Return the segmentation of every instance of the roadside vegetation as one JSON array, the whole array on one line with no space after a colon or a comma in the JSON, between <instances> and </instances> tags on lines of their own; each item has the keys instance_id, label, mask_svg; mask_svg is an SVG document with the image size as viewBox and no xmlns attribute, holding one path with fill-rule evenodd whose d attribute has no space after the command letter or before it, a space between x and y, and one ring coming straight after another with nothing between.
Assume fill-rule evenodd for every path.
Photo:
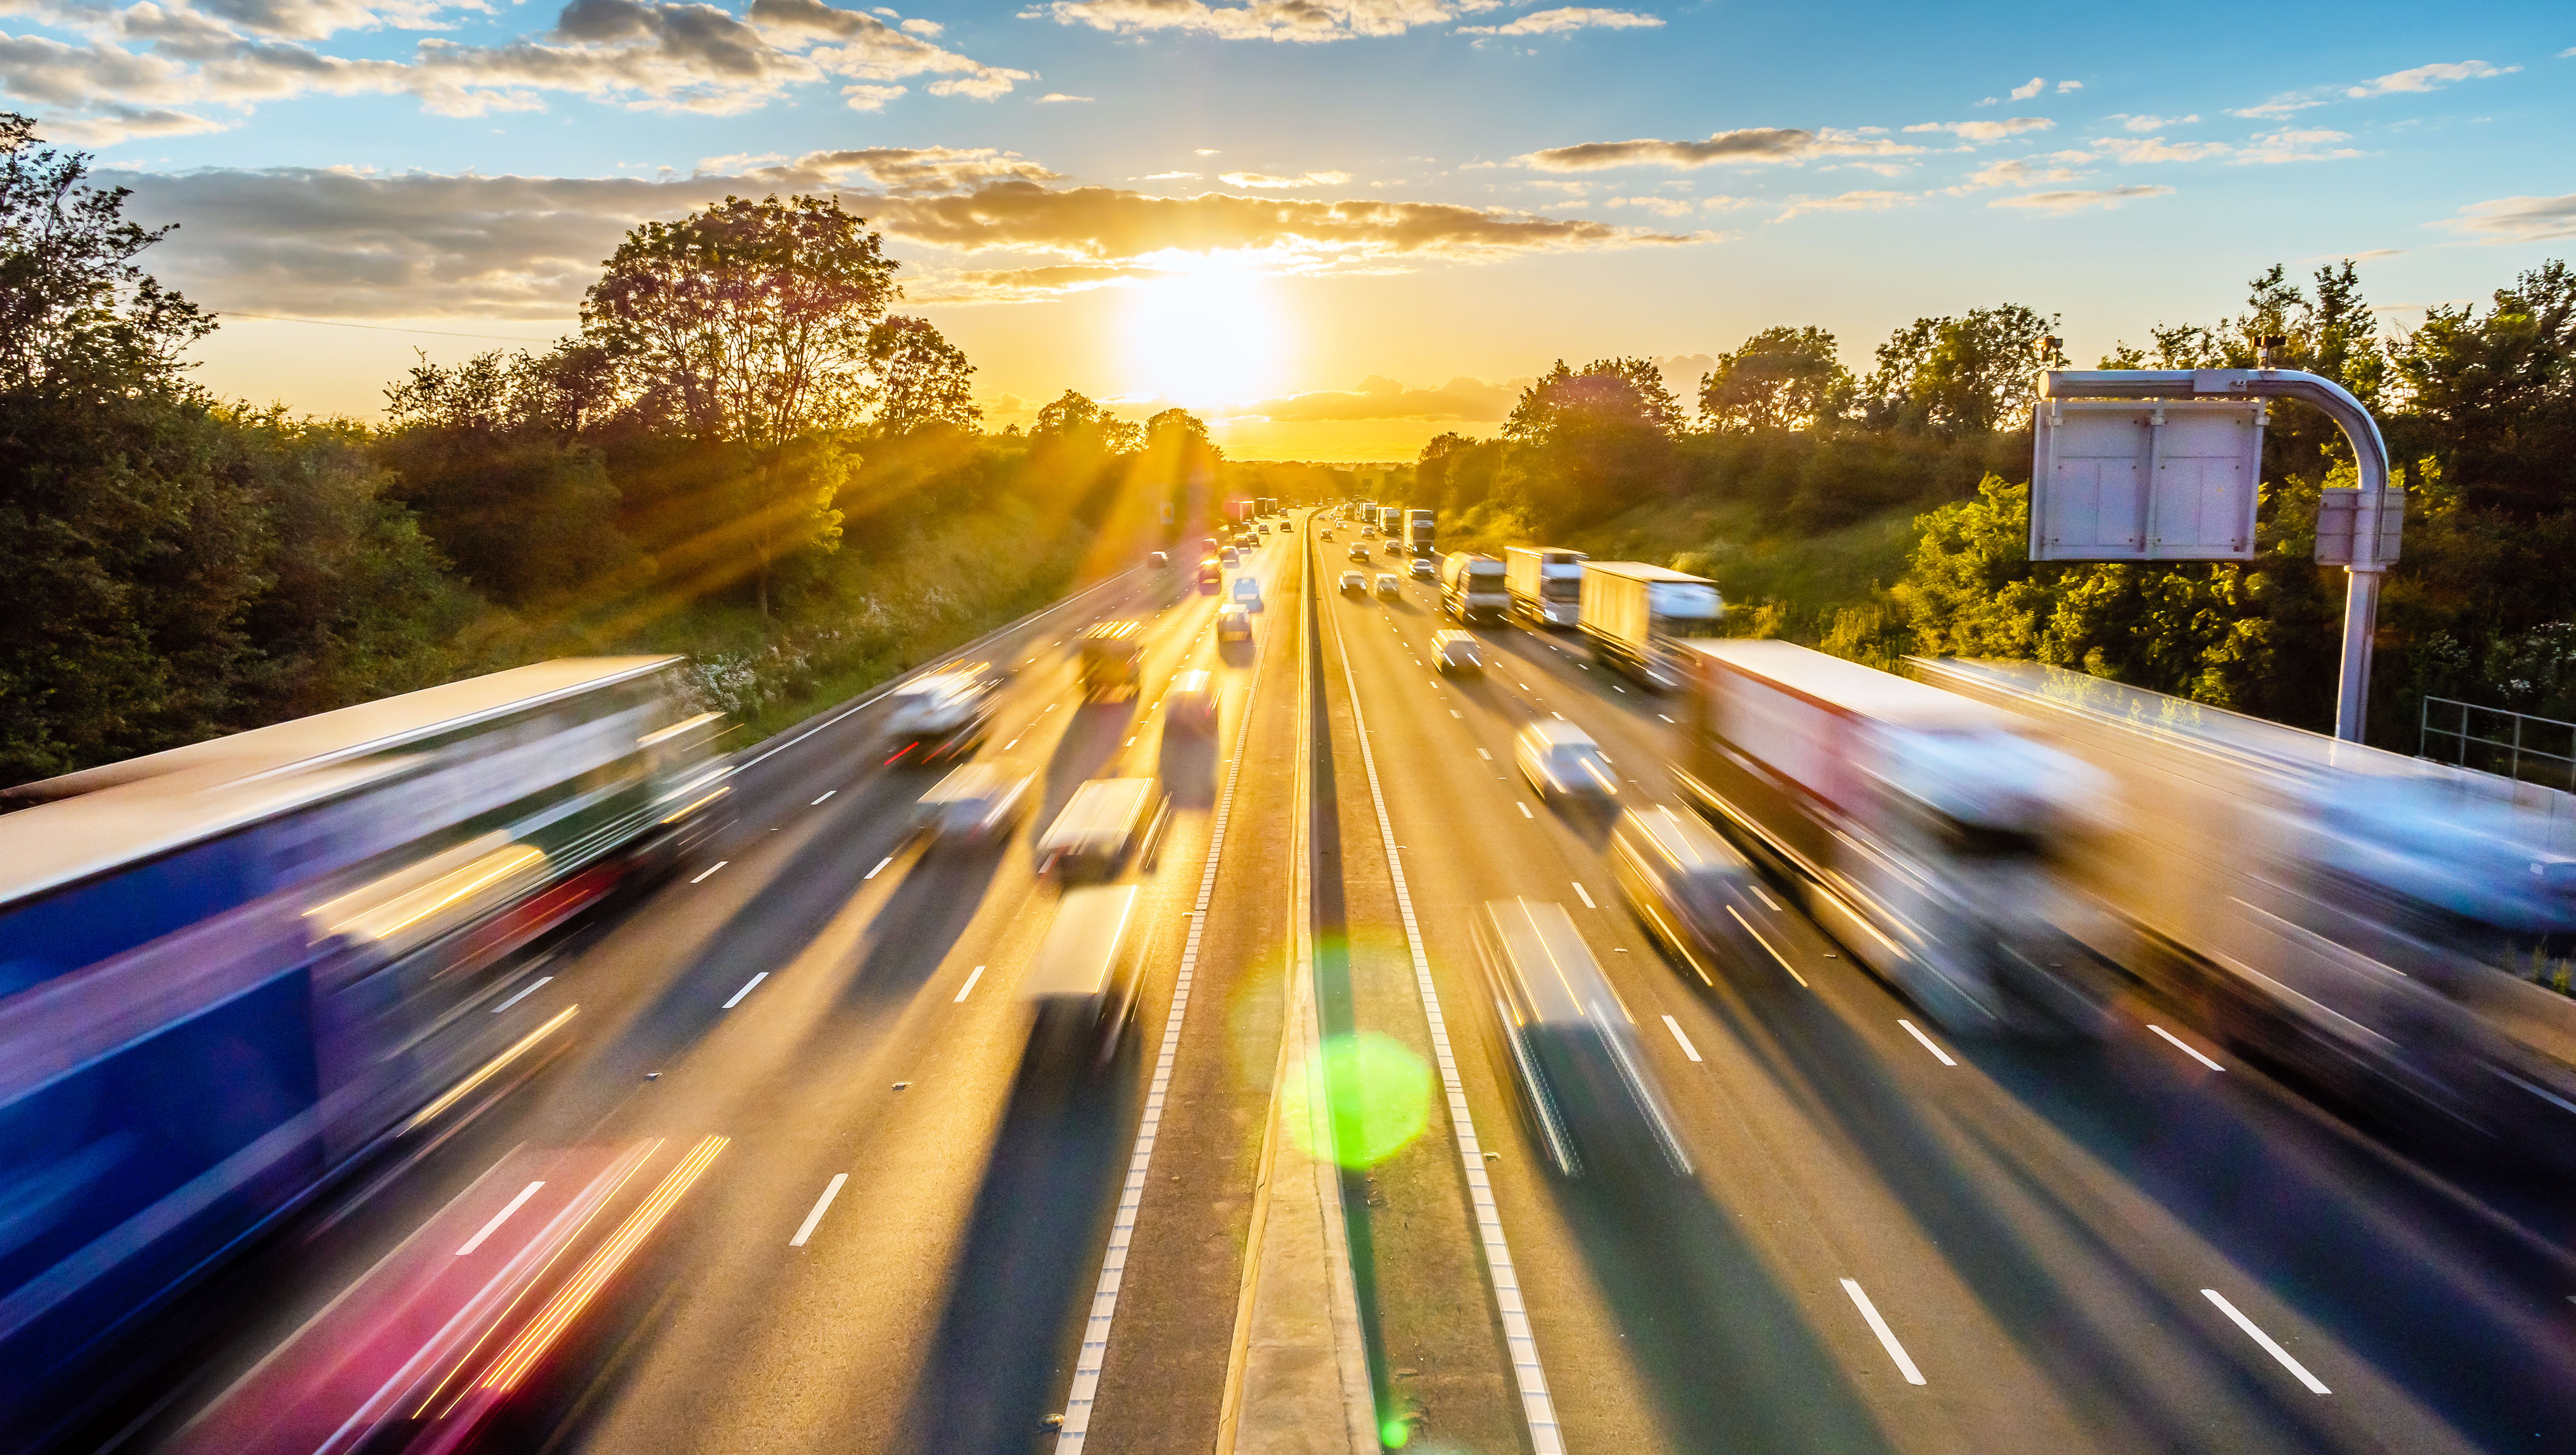
<instances>
[{"instance_id":1,"label":"roadside vegetation","mask_svg":"<svg viewBox=\"0 0 2576 1455\"><path fill-rule=\"evenodd\" d=\"M2318 489L2353 483L2353 465L2330 421L2299 404L2275 404L2266 436L2259 560L2249 564L2032 566L2026 551L2034 377L2056 317L2007 305L1912 322L1877 347L1872 371L1855 377L1823 329L1771 327L1720 358L1687 409L1646 359L1608 359L1557 369L1531 386L1493 439L1443 435L1420 454L1411 499L1438 505L1445 541L1488 549L1540 541L1707 574L1722 586L1735 632L1788 637L1883 667L1915 652L2034 659L2311 728L2330 728L2339 649L2343 573L2312 562ZM2338 380L2378 415L2409 497L2403 553L2384 593L2370 724L2373 742L2412 753L2427 694L2576 720L2576 477L2576 272L2556 261L2514 279L2483 305L2437 306L2411 331L2384 333L2348 262L2319 269L2306 287L2275 266L2253 281L2243 313L2211 323L2157 326L2144 347L2120 345L2098 368L2254 367L2258 338L2286 337L2281 364Z\"/></svg>"},{"instance_id":2,"label":"roadside vegetation","mask_svg":"<svg viewBox=\"0 0 2576 1455\"><path fill-rule=\"evenodd\" d=\"M1136 565L1148 550L1199 538L1227 494L1345 495L1349 481L1309 467L1225 462L1199 420L1178 409L1132 423L1069 391L1024 432L986 433L970 392L973 364L925 320L896 313L899 268L860 219L826 198L734 200L630 233L587 294L580 331L546 352L487 353L451 367L425 362L389 386L382 424L300 418L217 398L191 382L183 356L218 321L154 280L140 259L162 235L125 219L122 192L89 183L86 156L45 146L23 118L0 115L0 786L533 660L587 653L687 653L693 692L758 735L975 637L1082 582Z\"/></svg>"}]
</instances>

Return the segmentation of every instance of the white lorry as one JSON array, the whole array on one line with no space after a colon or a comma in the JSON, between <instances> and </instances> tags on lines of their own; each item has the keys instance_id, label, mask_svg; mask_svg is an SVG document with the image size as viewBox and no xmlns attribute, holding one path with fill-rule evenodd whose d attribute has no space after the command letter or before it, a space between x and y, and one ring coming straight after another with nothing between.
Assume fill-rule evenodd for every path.
<instances>
[{"instance_id":1,"label":"white lorry","mask_svg":"<svg viewBox=\"0 0 2576 1455\"><path fill-rule=\"evenodd\" d=\"M1585 553L1561 548L1516 546L1505 549L1505 581L1511 618L1535 629L1576 627L1579 615Z\"/></svg>"},{"instance_id":2,"label":"white lorry","mask_svg":"<svg viewBox=\"0 0 2576 1455\"><path fill-rule=\"evenodd\" d=\"M2428 762L2035 663L1940 660L1912 664L1923 681L2017 713L2041 738L2106 775L2120 810L2065 860L2061 876L2094 912L2069 923L2096 951L2172 1000L2210 1034L2388 1122L2428 1130L2446 1142L2576 1166L2576 1000L2526 977L2576 926L2576 797Z\"/></svg>"},{"instance_id":3,"label":"white lorry","mask_svg":"<svg viewBox=\"0 0 2576 1455\"><path fill-rule=\"evenodd\" d=\"M1506 583L1506 564L1501 558L1458 551L1443 559L1440 574L1443 611L1454 619L1467 623L1502 621L1512 601Z\"/></svg>"},{"instance_id":4,"label":"white lorry","mask_svg":"<svg viewBox=\"0 0 2576 1455\"><path fill-rule=\"evenodd\" d=\"M1668 690L1679 685L1689 667L1678 652L1681 641L1717 635L1725 609L1716 585L1704 578L1640 562L1585 562L1581 581L1579 627L1601 659L1653 689Z\"/></svg>"},{"instance_id":5,"label":"white lorry","mask_svg":"<svg viewBox=\"0 0 2576 1455\"><path fill-rule=\"evenodd\" d=\"M2063 931L2068 914L2048 862L2087 822L2088 806L2100 796L2099 775L2037 741L2010 712L1903 678L1775 639L1686 643L1685 740L1674 774L1685 793L1748 853L1791 884L1814 919L1866 965L1955 1034L2080 1027L2091 1020L2093 1001L2068 960L2079 952Z\"/></svg>"}]
</instances>

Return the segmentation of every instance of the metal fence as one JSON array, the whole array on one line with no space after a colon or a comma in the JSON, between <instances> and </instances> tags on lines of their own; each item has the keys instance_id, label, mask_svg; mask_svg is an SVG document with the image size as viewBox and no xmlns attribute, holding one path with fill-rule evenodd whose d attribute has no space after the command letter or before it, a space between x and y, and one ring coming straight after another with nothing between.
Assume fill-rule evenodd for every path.
<instances>
[{"instance_id":1,"label":"metal fence","mask_svg":"<svg viewBox=\"0 0 2576 1455\"><path fill-rule=\"evenodd\" d=\"M2448 699L2426 696L2419 725L2419 756L2565 791L2576 792L2576 724Z\"/></svg>"}]
</instances>

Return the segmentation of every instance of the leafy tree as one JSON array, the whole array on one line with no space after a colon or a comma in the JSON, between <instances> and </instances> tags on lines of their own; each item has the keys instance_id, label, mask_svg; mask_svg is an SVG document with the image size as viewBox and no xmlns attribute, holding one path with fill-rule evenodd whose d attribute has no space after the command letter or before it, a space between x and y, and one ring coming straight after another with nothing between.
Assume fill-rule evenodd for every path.
<instances>
[{"instance_id":1,"label":"leafy tree","mask_svg":"<svg viewBox=\"0 0 2576 1455\"><path fill-rule=\"evenodd\" d=\"M2057 318L2017 304L2005 304L1955 317L1924 317L1898 330L1876 350L1876 367L1864 385L1875 419L1886 425L1950 437L2021 428L2036 398L2036 375L2041 368L2066 366L2062 354L2042 358L2039 345L2057 326Z\"/></svg>"},{"instance_id":2,"label":"leafy tree","mask_svg":"<svg viewBox=\"0 0 2576 1455\"><path fill-rule=\"evenodd\" d=\"M761 615L768 617L771 570L784 555L807 546L836 547L839 521L829 502L847 465L832 460L833 437L858 430L878 392L868 371L875 327L898 290L880 238L833 198L773 196L759 203L735 197L671 223L650 222L631 230L584 299L584 334L627 372L636 388L663 396L691 438L740 452L739 507L727 528L751 545Z\"/></svg>"},{"instance_id":3,"label":"leafy tree","mask_svg":"<svg viewBox=\"0 0 2576 1455\"><path fill-rule=\"evenodd\" d=\"M971 379L976 367L926 319L897 315L882 319L871 331L868 348L870 367L881 382L882 394L873 426L879 436L901 436L940 426L971 430L981 422L982 411L971 399Z\"/></svg>"},{"instance_id":4,"label":"leafy tree","mask_svg":"<svg viewBox=\"0 0 2576 1455\"><path fill-rule=\"evenodd\" d=\"M1735 351L1721 356L1715 370L1703 378L1699 397L1700 413L1714 431L1735 434L1811 429L1842 419L1851 407L1857 384L1840 362L1837 342L1831 332L1811 326L1800 328L1780 326L1758 332Z\"/></svg>"},{"instance_id":5,"label":"leafy tree","mask_svg":"<svg viewBox=\"0 0 2576 1455\"><path fill-rule=\"evenodd\" d=\"M1070 388L1062 397L1041 408L1028 434L1034 440L1054 440L1110 454L1132 454L1144 448L1144 430L1135 424L1114 418L1103 406Z\"/></svg>"},{"instance_id":6,"label":"leafy tree","mask_svg":"<svg viewBox=\"0 0 2576 1455\"><path fill-rule=\"evenodd\" d=\"M174 385L183 369L180 352L215 329L214 321L186 299L165 289L133 260L174 229L146 229L122 214L128 190L89 184L89 155L42 148L28 117L0 112L0 389L39 391L58 398L98 398L142 384L165 388Z\"/></svg>"},{"instance_id":7,"label":"leafy tree","mask_svg":"<svg viewBox=\"0 0 2576 1455\"><path fill-rule=\"evenodd\" d=\"M1504 423L1501 436L1513 446L1494 490L1538 527L1553 531L1585 523L1632 502L1640 491L1662 492L1672 484L1673 446L1684 415L1650 359L1599 359L1578 373L1559 360L1552 371L1527 388Z\"/></svg>"},{"instance_id":8,"label":"leafy tree","mask_svg":"<svg viewBox=\"0 0 2576 1455\"><path fill-rule=\"evenodd\" d=\"M2571 462L2576 462L2576 270L2554 259L2495 292L2483 316L2472 305L2435 305L2419 327L2392 349L2391 367L2444 473L2468 503L2525 516L2576 508L2576 480L2571 480Z\"/></svg>"}]
</instances>

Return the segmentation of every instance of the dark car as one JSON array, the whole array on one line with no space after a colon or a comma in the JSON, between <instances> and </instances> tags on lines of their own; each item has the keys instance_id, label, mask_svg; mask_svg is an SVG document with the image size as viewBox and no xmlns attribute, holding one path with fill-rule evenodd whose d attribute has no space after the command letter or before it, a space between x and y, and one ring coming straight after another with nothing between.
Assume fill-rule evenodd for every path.
<instances>
[{"instance_id":1,"label":"dark car","mask_svg":"<svg viewBox=\"0 0 2576 1455\"><path fill-rule=\"evenodd\" d=\"M1774 960L1754 926L1772 906L1756 883L1756 871L1746 858L1699 817L1661 805L1622 813L1611 837L1612 873L1635 916L1664 947L1709 986L1715 984L1713 972L1736 976Z\"/></svg>"},{"instance_id":2,"label":"dark car","mask_svg":"<svg viewBox=\"0 0 2576 1455\"><path fill-rule=\"evenodd\" d=\"M1686 1175L1692 1169L1661 1095L1647 1072L1632 1020L1566 910L1559 903L1512 898L1482 904L1474 924L1477 947L1515 1078L1549 1159L1561 1175L1664 1169Z\"/></svg>"}]
</instances>

